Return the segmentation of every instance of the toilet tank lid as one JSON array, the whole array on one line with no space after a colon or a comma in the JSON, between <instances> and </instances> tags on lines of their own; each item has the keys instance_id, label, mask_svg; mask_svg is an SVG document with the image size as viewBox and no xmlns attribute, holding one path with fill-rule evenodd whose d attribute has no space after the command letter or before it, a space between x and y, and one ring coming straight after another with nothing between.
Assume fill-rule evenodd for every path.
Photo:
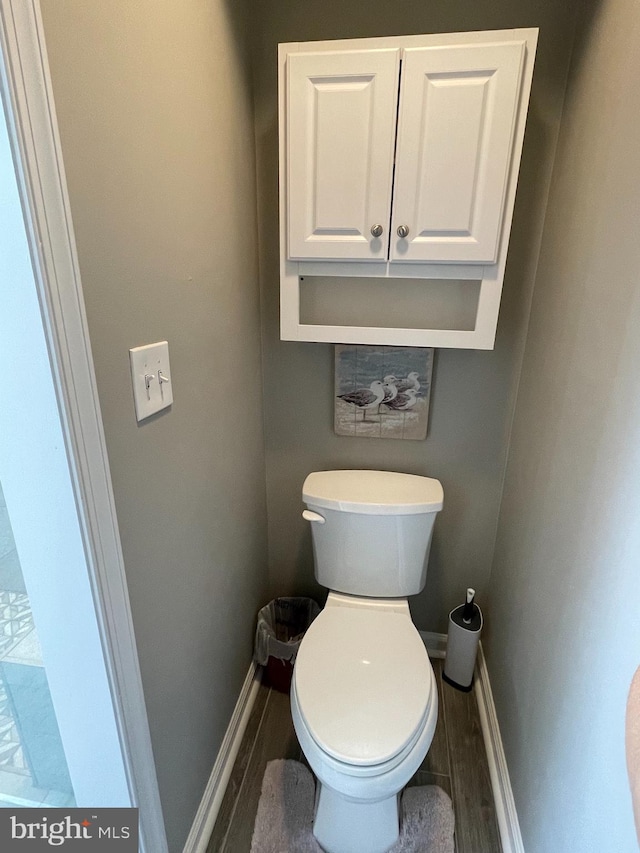
<instances>
[{"instance_id":1,"label":"toilet tank lid","mask_svg":"<svg viewBox=\"0 0 640 853\"><path fill-rule=\"evenodd\" d=\"M345 512L379 515L402 515L427 513L439 511L443 505L443 490L439 480L411 474L372 470L336 470L330 471L314 472L308 475L303 485L303 501L318 507Z\"/></svg>"}]
</instances>

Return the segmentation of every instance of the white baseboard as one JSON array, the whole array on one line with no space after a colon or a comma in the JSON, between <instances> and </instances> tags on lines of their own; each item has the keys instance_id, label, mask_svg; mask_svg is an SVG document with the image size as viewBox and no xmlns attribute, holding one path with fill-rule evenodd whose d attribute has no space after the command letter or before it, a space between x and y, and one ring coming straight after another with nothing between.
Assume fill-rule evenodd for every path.
<instances>
[{"instance_id":1,"label":"white baseboard","mask_svg":"<svg viewBox=\"0 0 640 853\"><path fill-rule=\"evenodd\" d=\"M485 743L503 853L525 853L504 750L482 645L480 642L476 666L474 691L477 699L482 730Z\"/></svg>"},{"instance_id":2,"label":"white baseboard","mask_svg":"<svg viewBox=\"0 0 640 853\"><path fill-rule=\"evenodd\" d=\"M483 738L485 745L503 853L524 853L522 838L501 737L482 644L480 642L476 665L474 690L478 705ZM446 655L447 634L419 631L430 657L444 659Z\"/></svg>"},{"instance_id":3,"label":"white baseboard","mask_svg":"<svg viewBox=\"0 0 640 853\"><path fill-rule=\"evenodd\" d=\"M260 684L260 667L252 660L218 754L189 834L182 853L205 853L214 827L215 823L252 709L255 702Z\"/></svg>"}]
</instances>

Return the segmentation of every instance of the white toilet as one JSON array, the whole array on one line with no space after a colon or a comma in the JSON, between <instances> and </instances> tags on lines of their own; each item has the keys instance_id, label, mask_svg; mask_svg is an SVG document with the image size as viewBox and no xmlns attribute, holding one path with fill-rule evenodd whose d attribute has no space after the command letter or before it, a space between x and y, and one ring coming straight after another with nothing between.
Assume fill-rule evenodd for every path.
<instances>
[{"instance_id":1,"label":"white toilet","mask_svg":"<svg viewBox=\"0 0 640 853\"><path fill-rule=\"evenodd\" d=\"M326 853L385 853L399 836L399 794L421 764L431 744L438 712L437 685L425 647L412 621L406 597L423 590L434 521L443 504L443 490L438 480L400 473L344 470L311 473L303 485L304 517L311 522L316 579L330 591L325 608L309 628L298 651L291 688L292 717L300 745L318 780L313 833Z\"/></svg>"}]
</instances>

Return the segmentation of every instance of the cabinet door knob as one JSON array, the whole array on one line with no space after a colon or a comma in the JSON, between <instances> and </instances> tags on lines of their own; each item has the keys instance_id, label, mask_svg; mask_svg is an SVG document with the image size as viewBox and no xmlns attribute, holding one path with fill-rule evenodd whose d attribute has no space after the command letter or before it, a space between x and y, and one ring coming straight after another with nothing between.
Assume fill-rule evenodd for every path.
<instances>
[{"instance_id":1,"label":"cabinet door knob","mask_svg":"<svg viewBox=\"0 0 640 853\"><path fill-rule=\"evenodd\" d=\"M401 238L405 238L408 236L409 232L409 227L406 225L400 225L397 229L397 235Z\"/></svg>"},{"instance_id":2,"label":"cabinet door knob","mask_svg":"<svg viewBox=\"0 0 640 853\"><path fill-rule=\"evenodd\" d=\"M383 226L379 224L374 224L371 228L371 233L373 237L377 238L381 236L383 232Z\"/></svg>"}]
</instances>

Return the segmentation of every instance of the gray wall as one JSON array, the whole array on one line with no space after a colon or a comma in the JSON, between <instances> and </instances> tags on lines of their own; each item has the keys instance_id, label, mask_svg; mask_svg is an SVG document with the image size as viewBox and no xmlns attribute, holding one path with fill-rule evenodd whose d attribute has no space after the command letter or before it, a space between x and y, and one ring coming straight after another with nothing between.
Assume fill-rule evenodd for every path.
<instances>
[{"instance_id":1,"label":"gray wall","mask_svg":"<svg viewBox=\"0 0 640 853\"><path fill-rule=\"evenodd\" d=\"M624 717L626 696L634 669L640 662L640 621L636 602L640 560L640 157L640 63L640 7L635 0L603 0L585 6L575 51L554 174L513 431L490 590L486 640L489 668L527 853L637 851L624 756Z\"/></svg>"},{"instance_id":2,"label":"gray wall","mask_svg":"<svg viewBox=\"0 0 640 853\"><path fill-rule=\"evenodd\" d=\"M460 600L466 585L474 585L482 599L491 565L509 427L522 350L573 33L573 3L497 0L457 3L425 3L420 0L378 0L365 4L350 0L254 0L252 17L260 244L260 268L264 351L270 582L272 594L311 592L322 598L313 578L310 534L300 517L302 481L308 472L319 469L358 467L382 468L435 476L443 482L446 506L437 520L425 592L411 601L414 618L419 628L445 631L447 611ZM541 30L496 348L492 352L440 350L436 354L429 434L425 442L344 438L333 434L333 345L279 342L278 286L276 44L287 41L516 27L539 26Z\"/></svg>"},{"instance_id":3,"label":"gray wall","mask_svg":"<svg viewBox=\"0 0 640 853\"><path fill-rule=\"evenodd\" d=\"M181 850L249 665L255 613L264 598L266 575L266 536L252 107L242 38L243 4L221 0L113 0L103 3L74 0L43 0L42 6L100 396L154 751L171 851ZM128 348L162 339L169 340L175 401L172 409L138 426L135 421L128 362Z\"/></svg>"}]
</instances>

